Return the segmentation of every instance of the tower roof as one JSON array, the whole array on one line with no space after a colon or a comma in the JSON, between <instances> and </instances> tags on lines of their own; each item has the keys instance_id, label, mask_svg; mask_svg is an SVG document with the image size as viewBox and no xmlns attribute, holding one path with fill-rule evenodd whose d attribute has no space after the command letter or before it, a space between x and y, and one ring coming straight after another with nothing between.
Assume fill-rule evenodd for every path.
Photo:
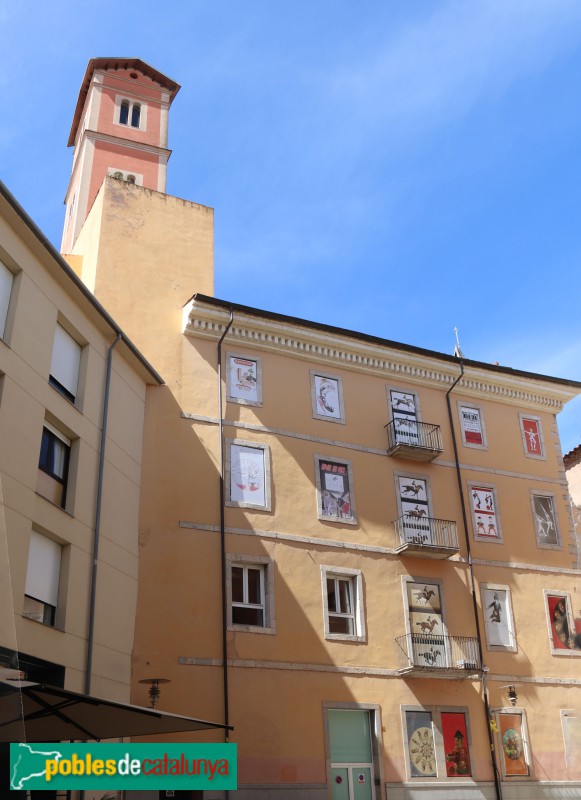
<instances>
[{"instance_id":1,"label":"tower roof","mask_svg":"<svg viewBox=\"0 0 581 800\"><path fill-rule=\"evenodd\" d=\"M96 70L119 69L133 69L154 80L170 92L170 104L180 88L179 84L155 69L140 59L136 58L110 57L90 58L81 86L68 141L69 147L74 145L79 124L93 74Z\"/></svg>"}]
</instances>

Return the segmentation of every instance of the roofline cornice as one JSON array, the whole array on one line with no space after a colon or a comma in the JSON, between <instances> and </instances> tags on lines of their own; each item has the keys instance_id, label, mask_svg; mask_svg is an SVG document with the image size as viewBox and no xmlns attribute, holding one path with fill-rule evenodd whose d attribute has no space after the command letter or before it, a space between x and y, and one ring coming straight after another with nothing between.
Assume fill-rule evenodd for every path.
<instances>
[{"instance_id":1,"label":"roofline cornice","mask_svg":"<svg viewBox=\"0 0 581 800\"><path fill-rule=\"evenodd\" d=\"M229 339L240 342L240 346L269 351L322 364L329 369L338 367L383 377L447 390L459 376L460 360L437 353L379 340L374 341L324 326L320 327L265 312L265 316L254 314L249 310L234 304L234 321L228 335ZM580 384L523 373L510 373L488 370L486 365L464 361L465 372L457 388L458 393L480 399L495 400L521 407L558 413L567 402L581 393ZM186 335L216 340L223 334L229 319L230 304L200 295L195 295L184 308L184 322L183 331Z\"/></svg>"}]
</instances>

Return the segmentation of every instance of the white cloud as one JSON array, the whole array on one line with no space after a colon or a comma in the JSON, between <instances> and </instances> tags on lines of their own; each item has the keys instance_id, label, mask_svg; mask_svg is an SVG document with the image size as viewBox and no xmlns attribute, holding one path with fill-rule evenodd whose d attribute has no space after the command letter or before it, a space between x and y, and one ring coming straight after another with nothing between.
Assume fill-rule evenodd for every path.
<instances>
[{"instance_id":1,"label":"white cloud","mask_svg":"<svg viewBox=\"0 0 581 800\"><path fill-rule=\"evenodd\" d=\"M542 71L580 40L581 3L575 0L451 0L434 6L434 13L400 29L392 36L387 35L385 45L334 77L332 84L333 92L353 104L353 118L373 120L388 118L408 130L411 123L431 126L465 113L483 96L501 92L522 78Z\"/></svg>"}]
</instances>

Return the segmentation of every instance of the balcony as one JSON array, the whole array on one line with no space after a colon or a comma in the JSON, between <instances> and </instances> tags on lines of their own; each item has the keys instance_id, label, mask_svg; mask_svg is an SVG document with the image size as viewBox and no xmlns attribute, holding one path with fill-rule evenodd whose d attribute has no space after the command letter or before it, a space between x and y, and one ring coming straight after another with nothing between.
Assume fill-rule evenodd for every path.
<instances>
[{"instance_id":1,"label":"balcony","mask_svg":"<svg viewBox=\"0 0 581 800\"><path fill-rule=\"evenodd\" d=\"M432 677L437 675L448 674L453 675L457 678L470 678L481 670L481 665L477 638L471 637L460 637L444 635L420 634L411 633L397 638L399 660L399 674L404 675L422 677Z\"/></svg>"},{"instance_id":2,"label":"balcony","mask_svg":"<svg viewBox=\"0 0 581 800\"><path fill-rule=\"evenodd\" d=\"M396 552L403 555L437 559L445 559L459 551L456 522L426 517L416 518L408 514L395 520L393 524L400 544L396 546Z\"/></svg>"},{"instance_id":3,"label":"balcony","mask_svg":"<svg viewBox=\"0 0 581 800\"><path fill-rule=\"evenodd\" d=\"M388 444L387 455L396 456L410 460L425 462L433 461L443 450L440 426L428 423L423 423L411 418L396 417L386 425Z\"/></svg>"}]
</instances>

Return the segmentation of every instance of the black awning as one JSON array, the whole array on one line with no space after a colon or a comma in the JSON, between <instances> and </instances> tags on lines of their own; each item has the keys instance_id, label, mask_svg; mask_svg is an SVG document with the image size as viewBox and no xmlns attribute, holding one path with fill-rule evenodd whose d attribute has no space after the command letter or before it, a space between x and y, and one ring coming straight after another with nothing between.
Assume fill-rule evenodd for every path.
<instances>
[{"instance_id":1,"label":"black awning","mask_svg":"<svg viewBox=\"0 0 581 800\"><path fill-rule=\"evenodd\" d=\"M110 701L43 684L20 681L0 680L0 742L55 742L69 740L97 740L130 736L140 736L225 728L223 724L206 721L158 711L153 709Z\"/></svg>"}]
</instances>

